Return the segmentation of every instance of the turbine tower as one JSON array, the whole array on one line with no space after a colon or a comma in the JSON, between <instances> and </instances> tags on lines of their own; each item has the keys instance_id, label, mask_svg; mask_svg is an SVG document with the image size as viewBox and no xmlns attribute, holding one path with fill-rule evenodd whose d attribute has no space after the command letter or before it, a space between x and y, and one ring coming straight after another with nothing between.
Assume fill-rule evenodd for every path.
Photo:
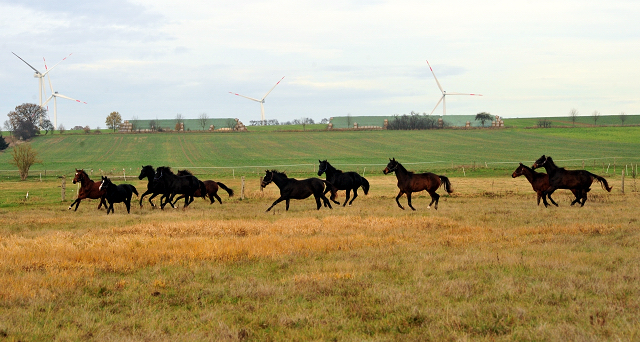
<instances>
[{"instance_id":1,"label":"turbine tower","mask_svg":"<svg viewBox=\"0 0 640 342\"><path fill-rule=\"evenodd\" d=\"M66 99L75 101L81 103L87 104L87 102L82 101L74 99L64 95L60 94L56 91L53 90L52 84L49 75L47 75L51 92L51 93L50 97L40 106L46 106L48 102L52 99L54 100L54 128L56 129L58 128L57 123L57 99L58 97ZM45 63L45 67L46 69L46 65Z\"/></svg>"},{"instance_id":2,"label":"turbine tower","mask_svg":"<svg viewBox=\"0 0 640 342\"><path fill-rule=\"evenodd\" d=\"M437 84L442 94L442 95L440 99L430 114L432 114L436 110L440 103L441 101L443 104L443 116L446 115L446 96L449 95L464 95L479 96L483 96L480 94L471 94L463 93L451 92L447 92L443 89L434 73L427 59L427 62Z\"/></svg>"},{"instance_id":3,"label":"turbine tower","mask_svg":"<svg viewBox=\"0 0 640 342\"><path fill-rule=\"evenodd\" d=\"M261 107L261 120L264 125L265 120L264 109L264 107L265 99L276 86L281 82L284 77L276 83L260 100L242 95L236 93L230 92L229 93L254 101L259 102Z\"/></svg>"},{"instance_id":4,"label":"turbine tower","mask_svg":"<svg viewBox=\"0 0 640 342\"><path fill-rule=\"evenodd\" d=\"M39 104L42 108L43 104L43 98L46 97L45 86L44 81L44 77L59 64L71 55L70 53L68 57L63 58L60 62L57 63L51 68L42 73L32 66L19 56L13 52L11 53L14 54L14 55L26 64L32 69L34 70L34 78L38 78L39 82Z\"/></svg>"}]
</instances>

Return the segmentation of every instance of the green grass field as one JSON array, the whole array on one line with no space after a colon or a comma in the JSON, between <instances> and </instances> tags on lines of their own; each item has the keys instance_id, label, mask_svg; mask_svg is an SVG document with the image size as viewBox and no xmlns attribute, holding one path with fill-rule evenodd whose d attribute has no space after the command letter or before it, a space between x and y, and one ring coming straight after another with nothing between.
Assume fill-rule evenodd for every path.
<instances>
[{"instance_id":1,"label":"green grass field","mask_svg":"<svg viewBox=\"0 0 640 342\"><path fill-rule=\"evenodd\" d=\"M640 145L640 127L576 127L576 128L441 130L419 131L317 131L222 133L86 134L60 134L36 137L31 143L44 163L33 166L30 177L72 175L76 167L94 171L93 176L102 173L113 175L138 175L141 165L168 166L192 169L197 174L257 177L266 168L285 170L293 174L312 175L317 169L318 159L325 159L345 170L355 170L369 174L380 174L389 158L394 157L406 165L409 170L438 172L454 176L506 176L521 162L529 163L543 154L551 155L562 166L574 168L583 166L597 173L613 173L615 163L616 176L622 165L637 164L640 160L638 152ZM7 177L16 176L13 166L9 164L10 154L8 150L0 154L0 175Z\"/></svg>"}]
</instances>

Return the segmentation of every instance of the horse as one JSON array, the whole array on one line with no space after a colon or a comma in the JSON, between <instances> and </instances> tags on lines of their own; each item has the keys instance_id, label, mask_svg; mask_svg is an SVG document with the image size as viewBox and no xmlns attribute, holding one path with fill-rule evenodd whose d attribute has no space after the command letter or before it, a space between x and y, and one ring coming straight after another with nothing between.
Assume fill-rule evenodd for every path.
<instances>
[{"instance_id":1,"label":"horse","mask_svg":"<svg viewBox=\"0 0 640 342\"><path fill-rule=\"evenodd\" d=\"M268 212L278 203L282 201L286 201L286 209L288 212L290 201L290 199L305 199L312 195L314 196L317 206L317 210L319 210L321 206L321 198L325 207L332 209L331 204L324 194L325 187L330 187L336 189L328 182L318 178L310 178L302 180L298 180L293 178L288 178L285 173L274 170L266 170L265 176L261 182L261 188L265 187L272 182L276 184L280 190L280 197L265 211ZM335 189L331 192L334 193Z\"/></svg>"},{"instance_id":2,"label":"horse","mask_svg":"<svg viewBox=\"0 0 640 342\"><path fill-rule=\"evenodd\" d=\"M147 186L147 190L140 197L139 204L141 208L142 206L143 198L147 195L151 194L148 200L152 207L157 207L151 200L158 195L162 195L160 201L162 204L164 199L171 194L167 193L162 183L156 182L154 179L156 171L151 165L142 166L140 174L138 177L140 181L146 177L148 181ZM174 208L173 202L169 204Z\"/></svg>"},{"instance_id":3,"label":"horse","mask_svg":"<svg viewBox=\"0 0 640 342\"><path fill-rule=\"evenodd\" d=\"M527 180L529 181L532 186L533 190L537 193L537 205L539 205L544 191L548 189L549 185L549 176L545 173L541 173L537 172L523 164L520 162L518 167L512 174L512 178L515 178L524 175ZM576 196L576 199L580 198L581 193L575 189L571 189L572 193ZM548 195L549 200L556 206L559 205ZM589 188L587 192L590 190Z\"/></svg>"},{"instance_id":4,"label":"horse","mask_svg":"<svg viewBox=\"0 0 640 342\"><path fill-rule=\"evenodd\" d=\"M199 189L194 192L194 197L200 197L206 200L207 195L210 200L210 204L214 204L216 198L220 204L222 204L221 199L217 193L220 187L228 193L229 197L234 196L234 191L226 186L225 184L211 180L201 181L204 183L206 190L204 193ZM191 172L187 170L179 170L177 174L179 176L184 176L188 175L193 176ZM185 197L185 195L181 195L181 196L175 199L174 204L179 200Z\"/></svg>"},{"instance_id":5,"label":"horse","mask_svg":"<svg viewBox=\"0 0 640 342\"><path fill-rule=\"evenodd\" d=\"M100 190L100 183L92 181L84 170L80 170L76 169L76 172L73 181L73 185L80 181L80 188L77 199L68 207L70 211L75 204L75 210L73 211L77 211L80 201L87 198L92 199L100 199L100 202L97 208L98 209L102 208L103 203L106 208L107 204L105 200L105 191Z\"/></svg>"},{"instance_id":6,"label":"horse","mask_svg":"<svg viewBox=\"0 0 640 342\"><path fill-rule=\"evenodd\" d=\"M361 186L366 196L368 194L369 188L369 182L363 177L356 172L344 172L335 168L326 159L323 161L318 160L319 162L318 177L325 173L326 179L329 182L338 190L346 190L346 197L343 206L347 206L347 201L350 207L353 202L358 196L357 189ZM353 192L353 198L349 202L351 189ZM340 203L334 200L334 195L330 199L335 203L339 205ZM324 194L330 191L330 188L327 188Z\"/></svg>"},{"instance_id":7,"label":"horse","mask_svg":"<svg viewBox=\"0 0 640 342\"><path fill-rule=\"evenodd\" d=\"M200 181L197 177L191 175L183 176L179 176L173 173L170 167L161 166L163 167L157 167L154 181L162 184L166 192L170 195L164 203L161 203L161 208L162 210L167 203L172 203L176 194L180 194L185 195L185 203L183 208L186 208L194 199L194 192L199 189L202 193L206 193L206 189L204 183Z\"/></svg>"},{"instance_id":8,"label":"horse","mask_svg":"<svg viewBox=\"0 0 640 342\"><path fill-rule=\"evenodd\" d=\"M111 210L112 214L114 212L113 203L120 203L124 202L128 213L130 213L130 204L133 192L138 196L138 193L134 185L128 184L124 184L116 185L108 178L102 175L102 181L99 189L106 191L106 198L109 203L109 206L107 210L107 216Z\"/></svg>"},{"instance_id":9,"label":"horse","mask_svg":"<svg viewBox=\"0 0 640 342\"><path fill-rule=\"evenodd\" d=\"M548 204L545 197L550 195L557 189L574 189L578 191L580 196L576 195L577 198L570 204L580 203L582 208L587 200L587 193L590 189L590 187L594 180L598 181L606 191L610 192L612 188L608 184L605 178L602 177L585 170L568 170L559 167L554 163L552 158L543 155L533 163L532 170L543 166L549 176L549 187L543 193L543 202L547 208Z\"/></svg>"},{"instance_id":10,"label":"horse","mask_svg":"<svg viewBox=\"0 0 640 342\"><path fill-rule=\"evenodd\" d=\"M430 195L432 200L427 208L430 209L431 205L435 202L434 208L437 210L440 196L435 191L443 185L447 193L453 193L449 179L445 176L440 176L430 172L418 174L408 171L398 162L394 159L389 159L389 163L383 171L385 175L394 171L398 181L397 185L400 190L396 197L396 201L399 207L404 210L405 208L400 204L399 199L403 194L407 194L408 204L412 210L416 210L411 203L411 193L426 190Z\"/></svg>"}]
</instances>

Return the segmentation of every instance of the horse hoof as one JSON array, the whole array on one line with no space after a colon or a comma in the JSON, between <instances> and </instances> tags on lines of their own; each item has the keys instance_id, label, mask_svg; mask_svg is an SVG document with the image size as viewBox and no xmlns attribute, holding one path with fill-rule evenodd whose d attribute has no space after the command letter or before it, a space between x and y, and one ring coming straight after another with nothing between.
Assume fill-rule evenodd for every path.
<instances>
[{"instance_id":1,"label":"horse hoof","mask_svg":"<svg viewBox=\"0 0 640 342\"><path fill-rule=\"evenodd\" d=\"M428 206L427 209L430 209L432 207Z\"/></svg>"}]
</instances>

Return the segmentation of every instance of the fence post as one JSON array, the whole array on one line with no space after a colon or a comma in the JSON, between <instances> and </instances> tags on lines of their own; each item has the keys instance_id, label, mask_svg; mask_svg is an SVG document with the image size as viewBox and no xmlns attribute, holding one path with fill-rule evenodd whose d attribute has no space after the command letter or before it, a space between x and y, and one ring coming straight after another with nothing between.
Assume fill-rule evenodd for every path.
<instances>
[{"instance_id":1,"label":"fence post","mask_svg":"<svg viewBox=\"0 0 640 342\"><path fill-rule=\"evenodd\" d=\"M624 195L625 190L624 192L624 186L625 174L625 170L622 170L622 175L621 186L621 190Z\"/></svg>"},{"instance_id":2,"label":"fence post","mask_svg":"<svg viewBox=\"0 0 640 342\"><path fill-rule=\"evenodd\" d=\"M264 177L260 176L259 180L260 182L260 189L262 193L263 191L262 182Z\"/></svg>"},{"instance_id":3,"label":"fence post","mask_svg":"<svg viewBox=\"0 0 640 342\"><path fill-rule=\"evenodd\" d=\"M126 181L126 172L124 168L123 169L123 176L125 183Z\"/></svg>"},{"instance_id":4,"label":"fence post","mask_svg":"<svg viewBox=\"0 0 640 342\"><path fill-rule=\"evenodd\" d=\"M245 182L245 176L242 176L241 179L241 200L244 200Z\"/></svg>"},{"instance_id":5,"label":"fence post","mask_svg":"<svg viewBox=\"0 0 640 342\"><path fill-rule=\"evenodd\" d=\"M64 202L65 200L66 181L66 178L64 175L60 177L62 178L61 185L61 201Z\"/></svg>"}]
</instances>

